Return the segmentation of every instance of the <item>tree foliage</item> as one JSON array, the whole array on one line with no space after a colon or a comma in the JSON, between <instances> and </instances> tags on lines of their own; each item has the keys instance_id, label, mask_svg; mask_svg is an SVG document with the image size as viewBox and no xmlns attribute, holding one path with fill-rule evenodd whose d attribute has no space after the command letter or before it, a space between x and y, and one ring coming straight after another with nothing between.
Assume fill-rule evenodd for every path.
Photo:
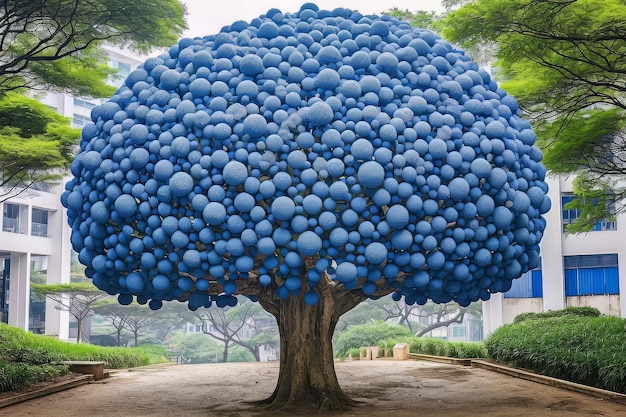
<instances>
[{"instance_id":1,"label":"tree foliage","mask_svg":"<svg viewBox=\"0 0 626 417\"><path fill-rule=\"evenodd\" d=\"M101 96L111 88L105 83L112 70L106 65L105 56L98 49L104 42L128 47L144 53L154 47L165 47L175 42L186 27L184 19L185 8L178 0L99 1L87 0L8 0L0 4L0 93L17 89L51 87L80 95Z\"/></svg>"},{"instance_id":2,"label":"tree foliage","mask_svg":"<svg viewBox=\"0 0 626 417\"><path fill-rule=\"evenodd\" d=\"M89 283L85 282L83 283L59 284L32 284L31 287L34 293L45 295L51 300L57 303L56 308L63 311L67 311L76 319L77 325L77 343L81 343L82 339L81 331L84 320L92 314L94 305L105 298L109 297L109 295L99 290Z\"/></svg>"},{"instance_id":3,"label":"tree foliage","mask_svg":"<svg viewBox=\"0 0 626 417\"><path fill-rule=\"evenodd\" d=\"M522 0L508 1L478 0L469 3L445 17L441 23L444 37L468 47L492 43L498 44L495 52L497 76L504 80L502 87L516 97L522 107L532 119L545 155L544 162L548 169L556 173L584 172L587 184L597 183L596 187L576 188L587 229L607 215L607 206L600 206L603 210L592 207L594 198L587 192L606 191L605 176L626 175L626 150L624 146L624 123L626 112L626 22L623 17L626 13L626 3L618 0L604 0L600 6L595 0ZM626 196L624 187L615 182L609 187L615 201Z\"/></svg>"},{"instance_id":4,"label":"tree foliage","mask_svg":"<svg viewBox=\"0 0 626 417\"><path fill-rule=\"evenodd\" d=\"M46 0L9 0L0 2L0 201L15 195L37 183L53 183L61 178L69 164L72 151L79 137L78 130L70 128L68 120L24 94L36 90L51 90L71 93L78 96L101 97L109 96L116 90L108 83L115 70L109 67L107 56L100 47L105 43L125 47L146 53L150 48L167 46L176 41L186 26L184 21L185 7L177 0L138 1Z\"/></svg>"},{"instance_id":5,"label":"tree foliage","mask_svg":"<svg viewBox=\"0 0 626 417\"><path fill-rule=\"evenodd\" d=\"M339 336L334 344L335 355L341 357L346 356L349 350L362 347L371 346L377 346L380 341L402 338L408 338L413 336L412 332L406 327L379 321L379 322L353 326Z\"/></svg>"}]
</instances>

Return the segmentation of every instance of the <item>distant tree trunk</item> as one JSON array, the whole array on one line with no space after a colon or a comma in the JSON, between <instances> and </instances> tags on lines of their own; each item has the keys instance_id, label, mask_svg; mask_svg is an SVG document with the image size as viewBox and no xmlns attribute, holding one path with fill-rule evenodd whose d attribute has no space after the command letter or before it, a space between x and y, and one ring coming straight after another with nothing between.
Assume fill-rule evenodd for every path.
<instances>
[{"instance_id":1,"label":"distant tree trunk","mask_svg":"<svg viewBox=\"0 0 626 417\"><path fill-rule=\"evenodd\" d=\"M224 342L223 358L223 362L226 363L228 359L228 357L229 341L227 338Z\"/></svg>"},{"instance_id":2,"label":"distant tree trunk","mask_svg":"<svg viewBox=\"0 0 626 417\"><path fill-rule=\"evenodd\" d=\"M320 293L319 302L312 306L305 303L302 297L291 296L284 300L268 295L260 297L259 301L266 310L275 316L279 327L280 343L280 362L278 382L274 392L270 397L260 403L273 410L290 410L315 407L319 410L346 410L357 403L345 394L339 385L335 371L332 344L332 336L339 317L365 299L362 295L354 294L329 282L320 282L317 288Z\"/></svg>"},{"instance_id":3,"label":"distant tree trunk","mask_svg":"<svg viewBox=\"0 0 626 417\"><path fill-rule=\"evenodd\" d=\"M82 319L78 317L76 317L77 323L77 336L76 343L79 344L81 343L81 338L82 336L81 331L82 323Z\"/></svg>"}]
</instances>

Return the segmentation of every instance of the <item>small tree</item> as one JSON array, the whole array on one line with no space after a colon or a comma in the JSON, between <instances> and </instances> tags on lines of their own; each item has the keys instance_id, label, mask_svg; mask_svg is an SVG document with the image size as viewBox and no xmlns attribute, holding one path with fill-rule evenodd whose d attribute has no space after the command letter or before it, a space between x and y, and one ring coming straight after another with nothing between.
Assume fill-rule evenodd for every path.
<instances>
[{"instance_id":1,"label":"small tree","mask_svg":"<svg viewBox=\"0 0 626 417\"><path fill-rule=\"evenodd\" d=\"M123 306L112 300L106 300L93 306L94 313L107 319L114 328L116 333L116 342L117 346L121 346L121 333L127 326L127 322L130 312Z\"/></svg>"},{"instance_id":2,"label":"small tree","mask_svg":"<svg viewBox=\"0 0 626 417\"><path fill-rule=\"evenodd\" d=\"M84 320L93 314L93 308L98 302L110 296L95 287L86 281L85 283L57 284L33 284L31 287L35 293L44 295L51 300L58 304L54 307L63 311L67 311L76 319L77 325L77 343L81 343L82 339L81 333Z\"/></svg>"},{"instance_id":3,"label":"small tree","mask_svg":"<svg viewBox=\"0 0 626 417\"><path fill-rule=\"evenodd\" d=\"M206 334L221 342L224 346L223 357L224 362L228 362L228 354L231 342L249 351L254 357L256 361L260 361L259 347L266 343L275 345L277 341L276 332L272 326L263 326L272 317L262 310L259 305L246 300L235 306L217 310L213 309L204 309L196 311L194 315L202 324L202 331Z\"/></svg>"}]
</instances>

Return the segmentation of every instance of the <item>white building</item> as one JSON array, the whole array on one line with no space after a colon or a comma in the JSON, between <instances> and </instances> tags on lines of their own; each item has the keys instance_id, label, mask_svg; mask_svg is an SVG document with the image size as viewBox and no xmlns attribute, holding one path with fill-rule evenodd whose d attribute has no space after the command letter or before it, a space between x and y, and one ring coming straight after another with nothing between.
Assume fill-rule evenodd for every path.
<instances>
[{"instance_id":1,"label":"white building","mask_svg":"<svg viewBox=\"0 0 626 417\"><path fill-rule=\"evenodd\" d=\"M50 188L41 187L23 192L17 196L0 203L2 214L2 229L0 233L0 309L2 313L2 321L19 328L39 332L43 329L43 318L41 314L33 314L30 310L30 297L31 269L36 270L47 271L46 280L47 284L70 283L71 244L69 238L70 232L65 211L60 202L60 196L63 191L63 185ZM104 100L79 97L49 91L40 101L72 120L72 127L80 128L90 120L90 110ZM45 314L45 334L54 335L64 340L70 339L69 328L70 317L67 312L56 310L52 301L46 301ZM110 59L110 66L119 70L120 77L110 82L119 87L123 80L143 59L114 47L108 46L104 48Z\"/></svg>"},{"instance_id":2,"label":"white building","mask_svg":"<svg viewBox=\"0 0 626 417\"><path fill-rule=\"evenodd\" d=\"M512 288L506 293L493 295L489 301L483 303L483 315L484 333L486 337L499 327L512 322L516 315L526 312L538 312L562 309L571 306L590 306L599 309L602 314L626 317L626 297L620 297L620 289L626 288L626 246L623 241L626 234L626 214L617 215L612 221L599 222L593 231L582 234L569 234L564 231L565 226L575 220L579 213L575 210L566 210L562 206L573 197L572 178L563 177L557 178L547 178L550 189L548 194L552 201L552 208L546 215L547 225L541 245L542 268L530 272L515 281Z\"/></svg>"}]
</instances>

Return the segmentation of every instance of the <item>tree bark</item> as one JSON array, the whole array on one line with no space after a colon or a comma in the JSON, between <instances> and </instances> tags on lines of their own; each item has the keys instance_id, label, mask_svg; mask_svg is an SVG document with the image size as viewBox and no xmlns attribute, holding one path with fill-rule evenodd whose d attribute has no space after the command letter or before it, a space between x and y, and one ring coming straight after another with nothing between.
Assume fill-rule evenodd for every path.
<instances>
[{"instance_id":1,"label":"tree bark","mask_svg":"<svg viewBox=\"0 0 626 417\"><path fill-rule=\"evenodd\" d=\"M323 277L316 289L319 294L319 302L313 306L305 303L302 296L290 296L285 299L280 299L273 295L260 296L259 301L264 309L275 316L279 328L280 346L280 364L278 382L273 394L267 399L260 402L269 409L276 410L308 409L315 408L319 410L346 410L357 404L342 391L335 372L332 338L337 322L343 314L367 298L359 292L353 293Z\"/></svg>"}]
</instances>

